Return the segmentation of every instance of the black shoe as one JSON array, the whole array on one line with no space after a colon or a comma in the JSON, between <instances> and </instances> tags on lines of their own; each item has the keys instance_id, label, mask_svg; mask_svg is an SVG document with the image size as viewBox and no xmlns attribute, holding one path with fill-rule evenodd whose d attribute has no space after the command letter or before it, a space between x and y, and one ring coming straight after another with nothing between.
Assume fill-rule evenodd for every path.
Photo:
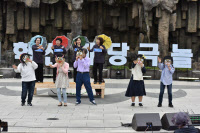
<instances>
[{"instance_id":1,"label":"black shoe","mask_svg":"<svg viewBox=\"0 0 200 133\"><path fill-rule=\"evenodd\" d=\"M94 105L97 105L94 99L93 101L90 102Z\"/></svg>"},{"instance_id":2,"label":"black shoe","mask_svg":"<svg viewBox=\"0 0 200 133\"><path fill-rule=\"evenodd\" d=\"M32 103L27 103L28 106L32 106Z\"/></svg>"},{"instance_id":3,"label":"black shoe","mask_svg":"<svg viewBox=\"0 0 200 133\"><path fill-rule=\"evenodd\" d=\"M21 103L21 106L24 106L25 104L26 103Z\"/></svg>"},{"instance_id":4,"label":"black shoe","mask_svg":"<svg viewBox=\"0 0 200 133\"><path fill-rule=\"evenodd\" d=\"M162 107L162 104L158 104L157 107Z\"/></svg>"},{"instance_id":5,"label":"black shoe","mask_svg":"<svg viewBox=\"0 0 200 133\"><path fill-rule=\"evenodd\" d=\"M99 82L99 84L102 84L102 82Z\"/></svg>"},{"instance_id":6,"label":"black shoe","mask_svg":"<svg viewBox=\"0 0 200 133\"><path fill-rule=\"evenodd\" d=\"M169 107L173 108L174 107L173 104L169 104Z\"/></svg>"},{"instance_id":7,"label":"black shoe","mask_svg":"<svg viewBox=\"0 0 200 133\"><path fill-rule=\"evenodd\" d=\"M135 103L132 103L131 106L135 106Z\"/></svg>"},{"instance_id":8,"label":"black shoe","mask_svg":"<svg viewBox=\"0 0 200 133\"><path fill-rule=\"evenodd\" d=\"M75 105L76 106L82 103L80 102L76 102Z\"/></svg>"},{"instance_id":9,"label":"black shoe","mask_svg":"<svg viewBox=\"0 0 200 133\"><path fill-rule=\"evenodd\" d=\"M94 80L94 84L97 84L96 80L95 82Z\"/></svg>"},{"instance_id":10,"label":"black shoe","mask_svg":"<svg viewBox=\"0 0 200 133\"><path fill-rule=\"evenodd\" d=\"M139 106L142 107L144 105L141 103L139 103Z\"/></svg>"}]
</instances>

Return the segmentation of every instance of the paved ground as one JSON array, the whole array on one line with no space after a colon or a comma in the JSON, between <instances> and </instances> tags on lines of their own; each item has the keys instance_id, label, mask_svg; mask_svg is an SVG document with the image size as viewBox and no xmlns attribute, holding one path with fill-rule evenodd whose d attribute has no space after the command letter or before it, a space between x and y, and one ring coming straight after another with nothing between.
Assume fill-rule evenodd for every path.
<instances>
[{"instance_id":1,"label":"paved ground","mask_svg":"<svg viewBox=\"0 0 200 133\"><path fill-rule=\"evenodd\" d=\"M136 107L130 107L131 102L130 99L124 96L129 80L125 79L118 79L114 80L106 79L106 86L105 97L106 98L102 99L98 97L95 98L98 105L94 106L89 103L87 96L83 96L82 100L82 104L79 106L75 106L75 96L68 96L68 107L57 107L58 102L56 97L54 93L56 92L55 89L38 89L38 95L34 96L33 103L33 107L26 106L22 107L20 106L21 82L19 79L0 79L0 117L3 121L7 121L9 125L9 132L51 132L76 133L83 132L81 133L90 132L103 133L110 132L114 133L119 132L136 132L132 128L128 127L121 127L121 123L131 123L134 113L159 113L161 118L164 113L173 112L186 111L192 114L200 114L200 102L199 104L200 96L199 98L200 90L200 82L196 82L176 81L173 82L173 103L175 107L171 108L167 107L168 103L167 96L166 94L164 98L163 107L161 108L155 107L157 106L159 89L159 80L145 80L145 84L146 88L147 96L145 96L143 102L145 107L138 107L138 103ZM67 90L67 92L71 94L75 93L75 90ZM46 120L49 118L58 118L58 120ZM50 81L53 79L45 79L45 81ZM85 89L81 92L85 95ZM168 132L166 131L162 130L159 132Z\"/></svg>"}]
</instances>

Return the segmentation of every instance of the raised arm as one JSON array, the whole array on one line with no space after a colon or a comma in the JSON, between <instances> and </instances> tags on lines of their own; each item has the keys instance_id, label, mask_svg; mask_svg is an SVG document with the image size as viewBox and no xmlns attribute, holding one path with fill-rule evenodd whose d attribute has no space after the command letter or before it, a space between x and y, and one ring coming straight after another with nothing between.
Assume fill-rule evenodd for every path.
<instances>
[{"instance_id":1,"label":"raised arm","mask_svg":"<svg viewBox=\"0 0 200 133\"><path fill-rule=\"evenodd\" d=\"M34 70L38 68L38 66L33 60L31 64Z\"/></svg>"},{"instance_id":2,"label":"raised arm","mask_svg":"<svg viewBox=\"0 0 200 133\"><path fill-rule=\"evenodd\" d=\"M62 66L64 67L61 67L64 73L67 74L69 69L69 65L70 64L66 63Z\"/></svg>"}]
</instances>

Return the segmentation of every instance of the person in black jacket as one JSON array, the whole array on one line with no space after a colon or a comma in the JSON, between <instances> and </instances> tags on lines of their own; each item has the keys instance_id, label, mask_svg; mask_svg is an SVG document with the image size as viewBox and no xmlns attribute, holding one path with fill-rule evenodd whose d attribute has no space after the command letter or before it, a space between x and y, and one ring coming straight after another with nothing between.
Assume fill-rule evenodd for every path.
<instances>
[{"instance_id":1,"label":"person in black jacket","mask_svg":"<svg viewBox=\"0 0 200 133\"><path fill-rule=\"evenodd\" d=\"M94 84L98 83L97 82L97 69L99 69L99 84L103 83L102 82L102 79L103 65L105 62L105 56L107 52L107 51L104 45L103 44L104 41L103 38L99 37L96 40L96 44L94 45L92 49L91 50L88 46L88 50L91 52L95 51L93 52L95 52L94 57L93 71L94 79ZM101 90L97 89L96 88L96 93L97 95L101 95Z\"/></svg>"},{"instance_id":2,"label":"person in black jacket","mask_svg":"<svg viewBox=\"0 0 200 133\"><path fill-rule=\"evenodd\" d=\"M32 46L33 54L33 61L35 61L37 63L38 67L35 71L36 78L36 82L43 82L43 55L45 55L45 51L42 45L38 45L41 43L41 38L36 38L35 43L36 44Z\"/></svg>"},{"instance_id":3,"label":"person in black jacket","mask_svg":"<svg viewBox=\"0 0 200 133\"><path fill-rule=\"evenodd\" d=\"M75 62L76 58L77 51L82 48L81 43L81 38L77 38L74 43L73 47L74 49L74 53L72 61ZM74 68L74 82L76 82L77 68L72 67Z\"/></svg>"},{"instance_id":4,"label":"person in black jacket","mask_svg":"<svg viewBox=\"0 0 200 133\"><path fill-rule=\"evenodd\" d=\"M65 55L66 54L66 50L64 46L62 44L62 39L61 38L57 38L56 41L56 45L54 45L50 48L52 49L54 54L53 55L52 61L54 65L56 63L55 58L56 56L61 54ZM57 68L53 68L53 82L55 83L56 78Z\"/></svg>"},{"instance_id":5,"label":"person in black jacket","mask_svg":"<svg viewBox=\"0 0 200 133\"><path fill-rule=\"evenodd\" d=\"M189 123L189 119L190 119L187 113L183 112L178 112L180 113L175 114L173 118L172 119L172 123L174 123L174 125L178 126L179 129L175 130L174 133L200 133L200 130L194 127L195 126L190 126Z\"/></svg>"}]
</instances>

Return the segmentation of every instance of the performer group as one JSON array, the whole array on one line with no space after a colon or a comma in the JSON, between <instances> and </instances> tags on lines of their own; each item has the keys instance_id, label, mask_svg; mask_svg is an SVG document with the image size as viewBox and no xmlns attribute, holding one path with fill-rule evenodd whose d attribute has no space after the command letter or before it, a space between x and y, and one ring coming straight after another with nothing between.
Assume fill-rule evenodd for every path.
<instances>
[{"instance_id":1,"label":"performer group","mask_svg":"<svg viewBox=\"0 0 200 133\"><path fill-rule=\"evenodd\" d=\"M89 52L94 52L93 67L94 84L102 84L104 81L102 77L103 69L103 65L105 62L105 57L107 53L106 39L100 36L95 38L95 45L90 50L90 47L84 48L84 46L87 41L86 37L78 36L72 42L74 53L72 60L73 64L73 79L76 84L76 100L75 105L81 104L81 88L84 83L85 87L91 104L96 105L98 104L95 101L91 85L89 71L90 73L90 66L91 62L90 58L86 56ZM44 37L37 35L30 40L30 46L33 51L33 62L30 58L30 55L26 53L21 54L19 59L21 63L17 66L13 64L14 71L21 73L22 88L21 99L21 105L24 106L26 102L26 98L28 94L27 105L32 107L32 102L35 85L36 82L40 82L43 83L43 55L45 55L45 51L46 47L45 42L46 39ZM53 41L53 45L51 48L53 51L53 56L52 60L53 64L49 64L50 68L53 68L53 81L57 89L58 106L67 106L67 89L69 86L69 79L68 75L69 65L65 60L65 56L70 45L66 45L68 42L65 36L57 36ZM141 55L133 54L131 57L132 63L131 68L132 74L126 91L125 96L131 98L131 106L136 106L135 101L135 97L138 97L139 101L139 106L143 106L142 102L143 98L146 94L144 81L142 75L146 73L145 62L145 56ZM169 56L165 56L162 63L162 58L158 58L158 66L162 71L160 81L160 92L158 102L158 107L162 107L163 96L165 88L167 85L169 103L168 106L173 108L172 99L172 88L173 74L175 70L173 66L173 59ZM101 90L96 90L96 95L101 95ZM99 74L97 75L97 69Z\"/></svg>"}]
</instances>

